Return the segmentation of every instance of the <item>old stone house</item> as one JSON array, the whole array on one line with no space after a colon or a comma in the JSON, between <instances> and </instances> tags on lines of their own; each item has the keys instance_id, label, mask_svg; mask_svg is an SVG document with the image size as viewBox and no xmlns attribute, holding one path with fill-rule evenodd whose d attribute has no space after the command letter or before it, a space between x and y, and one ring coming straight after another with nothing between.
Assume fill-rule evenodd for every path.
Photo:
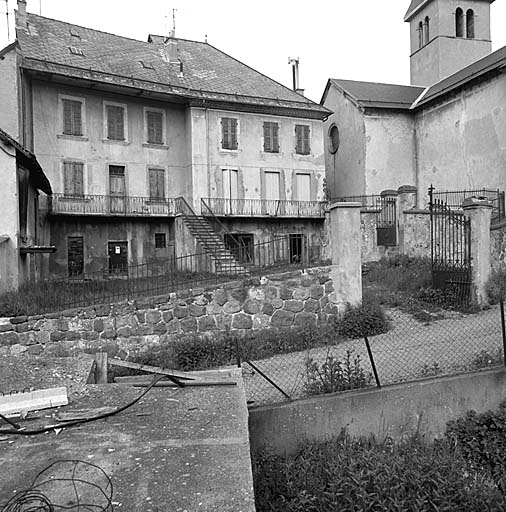
<instances>
[{"instance_id":1,"label":"old stone house","mask_svg":"<svg viewBox=\"0 0 506 512\"><path fill-rule=\"evenodd\" d=\"M386 189L396 190L404 184L418 188L418 207L426 205L428 187L432 184L439 190L474 189L505 189L506 140L506 47L491 53L490 5L494 0L412 0L404 19L410 25L411 69L411 85L407 86L336 79L328 80L321 103L334 112L325 122L326 146L325 156L329 188L333 197L376 194Z\"/></svg>"},{"instance_id":2,"label":"old stone house","mask_svg":"<svg viewBox=\"0 0 506 512\"><path fill-rule=\"evenodd\" d=\"M255 257L248 248L284 233L291 241L288 248L296 258L302 241L317 244L323 229L324 176L323 119L330 113L323 107L272 80L207 43L151 34L146 42L131 39L27 13L25 0L19 0L16 18L16 42L0 52L0 88L7 101L0 124L37 156L52 185L53 195L41 212L41 236L58 250L47 261L46 275L73 275L106 269L124 272L127 266L159 261L184 254L219 251L241 245L240 259Z\"/></svg>"}]
</instances>

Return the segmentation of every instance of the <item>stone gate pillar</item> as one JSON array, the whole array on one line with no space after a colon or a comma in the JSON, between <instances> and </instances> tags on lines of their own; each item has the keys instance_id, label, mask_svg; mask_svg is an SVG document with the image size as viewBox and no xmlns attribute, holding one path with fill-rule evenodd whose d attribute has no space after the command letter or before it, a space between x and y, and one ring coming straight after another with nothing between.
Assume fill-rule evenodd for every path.
<instances>
[{"instance_id":1,"label":"stone gate pillar","mask_svg":"<svg viewBox=\"0 0 506 512\"><path fill-rule=\"evenodd\" d=\"M361 203L349 202L339 202L330 205L330 219L331 257L332 267L331 276L334 284L336 304L344 304L357 305L362 302L361 244L360 219Z\"/></svg>"},{"instance_id":2,"label":"stone gate pillar","mask_svg":"<svg viewBox=\"0 0 506 512\"><path fill-rule=\"evenodd\" d=\"M472 279L471 296L473 301L480 305L488 304L488 297L485 288L487 282L490 275L491 267L490 231L491 217L493 205L487 200L479 199L470 197L464 200L462 207L466 216L470 219L471 225L471 257Z\"/></svg>"}]
</instances>

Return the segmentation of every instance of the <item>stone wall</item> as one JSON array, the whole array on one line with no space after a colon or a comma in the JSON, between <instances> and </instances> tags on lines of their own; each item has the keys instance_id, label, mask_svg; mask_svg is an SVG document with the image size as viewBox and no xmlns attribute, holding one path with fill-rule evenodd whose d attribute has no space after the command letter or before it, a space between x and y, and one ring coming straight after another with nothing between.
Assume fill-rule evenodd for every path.
<instances>
[{"instance_id":1,"label":"stone wall","mask_svg":"<svg viewBox=\"0 0 506 512\"><path fill-rule=\"evenodd\" d=\"M431 249L430 214L428 210L412 210L403 212L404 220L404 227L402 241L400 240L402 248L402 253L414 257L431 257Z\"/></svg>"},{"instance_id":2,"label":"stone wall","mask_svg":"<svg viewBox=\"0 0 506 512\"><path fill-rule=\"evenodd\" d=\"M70 310L50 315L9 319L0 324L0 354L41 353L77 352L86 349L97 348L111 342L126 351L173 340L184 335L195 334L211 336L226 330L235 331L240 335L252 330L276 328L288 329L300 326L325 323L344 309L348 300L335 290L341 289L338 282L334 287L332 267L321 267L261 277L254 277L206 289L195 289L164 296Z\"/></svg>"},{"instance_id":3,"label":"stone wall","mask_svg":"<svg viewBox=\"0 0 506 512\"><path fill-rule=\"evenodd\" d=\"M491 238L491 264L492 270L502 265L506 265L506 220L500 224L495 225L491 230L490 236Z\"/></svg>"}]
</instances>

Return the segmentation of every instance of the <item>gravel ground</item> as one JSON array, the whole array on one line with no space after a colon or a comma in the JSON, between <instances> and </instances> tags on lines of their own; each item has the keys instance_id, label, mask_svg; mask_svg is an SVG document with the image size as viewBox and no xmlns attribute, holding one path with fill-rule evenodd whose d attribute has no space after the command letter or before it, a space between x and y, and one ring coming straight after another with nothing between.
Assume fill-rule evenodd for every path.
<instances>
[{"instance_id":1,"label":"gravel ground","mask_svg":"<svg viewBox=\"0 0 506 512\"><path fill-rule=\"evenodd\" d=\"M479 366L492 366L499 363L502 356L502 338L500 312L498 305L477 314L467 315L451 312L443 319L428 323L421 323L408 314L397 310L389 310L388 314L393 328L387 333L369 338L370 344L381 384L393 383L440 374L450 374L475 369ZM364 339L345 341L337 345L276 356L253 363L292 398L299 398L305 396L304 386L306 381L305 362L309 356L321 364L329 354L342 361L348 350L360 357L362 366L367 373L372 371ZM260 375L245 364L243 371L248 402L259 405L283 401L287 399Z\"/></svg>"}]
</instances>

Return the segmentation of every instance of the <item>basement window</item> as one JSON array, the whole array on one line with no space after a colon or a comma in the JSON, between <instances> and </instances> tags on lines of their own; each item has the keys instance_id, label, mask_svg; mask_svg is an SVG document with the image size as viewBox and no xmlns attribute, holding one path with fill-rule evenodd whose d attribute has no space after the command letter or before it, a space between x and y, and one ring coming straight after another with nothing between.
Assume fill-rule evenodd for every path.
<instances>
[{"instance_id":1,"label":"basement window","mask_svg":"<svg viewBox=\"0 0 506 512\"><path fill-rule=\"evenodd\" d=\"M70 46L68 47L71 54L75 55L84 56L84 54L83 49L72 46Z\"/></svg>"}]
</instances>

